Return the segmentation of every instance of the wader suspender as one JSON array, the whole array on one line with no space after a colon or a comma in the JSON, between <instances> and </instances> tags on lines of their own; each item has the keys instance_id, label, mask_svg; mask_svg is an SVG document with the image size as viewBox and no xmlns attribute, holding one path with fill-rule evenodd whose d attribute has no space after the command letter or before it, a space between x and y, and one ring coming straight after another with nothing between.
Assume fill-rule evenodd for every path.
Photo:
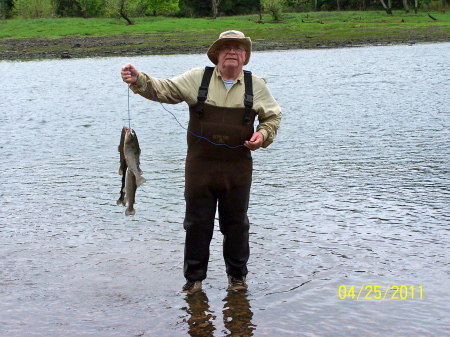
<instances>
[{"instance_id":1,"label":"wader suspender","mask_svg":"<svg viewBox=\"0 0 450 337\"><path fill-rule=\"evenodd\" d=\"M206 100L208 91L209 84L215 67L209 67L207 66L204 73L201 84L199 88L198 94L198 98L196 113L198 117L203 117L204 104ZM250 121L250 113L253 106L253 90L251 72L244 69L244 79L245 89L244 104L245 106L244 121L247 125Z\"/></svg>"},{"instance_id":2,"label":"wader suspender","mask_svg":"<svg viewBox=\"0 0 450 337\"><path fill-rule=\"evenodd\" d=\"M204 73L201 84L199 88L198 95L197 108L196 113L198 117L202 117L203 116L204 104L206 100L208 91L209 84L214 70L214 67L209 67L207 66Z\"/></svg>"},{"instance_id":3,"label":"wader suspender","mask_svg":"<svg viewBox=\"0 0 450 337\"><path fill-rule=\"evenodd\" d=\"M251 72L246 70L244 70L244 78L245 90L244 103L245 107L244 120L245 124L249 124L250 120L250 113L253 106L253 92L252 79Z\"/></svg>"}]
</instances>

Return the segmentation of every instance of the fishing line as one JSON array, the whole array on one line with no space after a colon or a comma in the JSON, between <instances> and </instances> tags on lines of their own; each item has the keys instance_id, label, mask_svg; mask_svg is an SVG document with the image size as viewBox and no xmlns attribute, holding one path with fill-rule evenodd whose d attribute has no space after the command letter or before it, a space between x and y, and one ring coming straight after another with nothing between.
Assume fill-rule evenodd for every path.
<instances>
[{"instance_id":1,"label":"fishing line","mask_svg":"<svg viewBox=\"0 0 450 337\"><path fill-rule=\"evenodd\" d=\"M131 130L131 120L130 105L130 88L128 85L128 92L127 90L128 94L128 121L129 127Z\"/></svg>"},{"instance_id":2,"label":"fishing line","mask_svg":"<svg viewBox=\"0 0 450 337\"><path fill-rule=\"evenodd\" d=\"M243 144L235 146L231 146L227 144L221 143L217 143L203 136L199 135L198 135L182 125L175 115L175 114L168 110L158 98L151 91L146 88L143 89L147 92L150 93L154 100L160 104L165 111L172 115L172 117L173 117L180 127L188 132L192 135L196 137L207 141L213 145L220 146L224 146L230 149L234 149L239 148L245 146ZM130 71L131 75L136 78L140 88L144 88L143 87L142 83L137 76ZM128 105L130 98L129 93L130 89L128 91ZM128 111L130 116L130 110L128 107ZM129 85L128 88L130 88Z\"/></svg>"}]
</instances>

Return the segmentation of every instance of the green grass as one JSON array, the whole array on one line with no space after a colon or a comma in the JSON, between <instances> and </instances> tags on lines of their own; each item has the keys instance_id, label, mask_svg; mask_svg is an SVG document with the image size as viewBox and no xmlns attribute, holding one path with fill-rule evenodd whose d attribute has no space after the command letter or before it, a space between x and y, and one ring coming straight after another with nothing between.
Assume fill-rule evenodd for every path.
<instances>
[{"instance_id":1,"label":"green grass","mask_svg":"<svg viewBox=\"0 0 450 337\"><path fill-rule=\"evenodd\" d=\"M194 40L217 35L227 29L238 29L243 31L254 39L291 39L293 35L320 35L337 37L345 39L360 35L363 32L376 32L380 34L400 34L404 31L412 30L425 34L430 33L430 26L442 32L450 34L450 14L439 12L430 13L439 20L434 21L429 18L426 12L419 12L418 14L395 11L393 15L387 15L384 11L321 12L301 13L285 13L283 22L272 22L269 15L262 16L265 24L254 23L260 18L257 14L252 15L229 17L220 17L215 20L207 18L171 18L159 17L133 18L135 25L128 26L123 19L94 18L86 19L78 18L36 19L23 20L19 18L4 21L0 21L0 40L37 38L54 39L64 37L109 36L129 34L133 35L150 34L160 35L166 38L175 38L189 40Z\"/></svg>"},{"instance_id":2,"label":"green grass","mask_svg":"<svg viewBox=\"0 0 450 337\"><path fill-rule=\"evenodd\" d=\"M326 47L340 47L355 45L450 41L450 14L439 12L430 13L439 20L431 20L425 11L417 14L398 11L389 16L384 11L354 12L329 12L285 13L282 22L273 22L268 14L263 17L264 24L256 23L260 15L221 17L214 20L207 18L173 18L159 17L133 18L136 24L129 27L123 19L93 18L89 19L75 18L41 19L28 20L18 19L0 21L0 59L16 59L55 58L68 51L72 57L86 57L124 55L170 54L204 51L217 37L223 30L234 29L240 30L253 39L255 50L288 49ZM86 37L98 37L98 39L77 39Z\"/></svg>"}]
</instances>

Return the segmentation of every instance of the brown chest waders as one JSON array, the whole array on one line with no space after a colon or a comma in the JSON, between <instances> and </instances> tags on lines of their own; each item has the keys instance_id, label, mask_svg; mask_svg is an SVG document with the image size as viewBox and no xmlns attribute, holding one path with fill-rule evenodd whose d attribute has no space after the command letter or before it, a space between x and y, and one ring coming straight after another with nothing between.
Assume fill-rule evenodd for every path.
<instances>
[{"instance_id":1,"label":"brown chest waders","mask_svg":"<svg viewBox=\"0 0 450 337\"><path fill-rule=\"evenodd\" d=\"M247 213L252 176L252 159L250 150L243 146L234 149L223 145L215 145L206 140L188 133L187 139L188 147L185 172L185 191L186 211L184 225L186 232L184 270L184 275L187 279L195 281L206 279L209 256L209 247L213 234L216 209L218 209L220 230L223 235L223 253L227 274L235 276L247 276L247 263L249 256L249 222ZM226 144L231 147L242 145L244 141L250 139L254 131L253 124L256 115L247 104L252 98L252 92L248 93L247 88L252 86L247 83L246 90L247 108L228 108L212 106L199 101L201 113L198 112L199 104L190 107L189 130L197 135L204 137L218 144Z\"/></svg>"}]
</instances>

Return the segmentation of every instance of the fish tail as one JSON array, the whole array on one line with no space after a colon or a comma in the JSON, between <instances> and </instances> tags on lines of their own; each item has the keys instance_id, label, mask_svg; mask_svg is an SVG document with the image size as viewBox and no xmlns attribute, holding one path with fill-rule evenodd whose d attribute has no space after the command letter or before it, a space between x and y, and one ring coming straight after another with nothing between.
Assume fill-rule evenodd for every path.
<instances>
[{"instance_id":1,"label":"fish tail","mask_svg":"<svg viewBox=\"0 0 450 337\"><path fill-rule=\"evenodd\" d=\"M133 208L129 209L131 208L127 208L125 211L125 215L135 215L135 210Z\"/></svg>"}]
</instances>

